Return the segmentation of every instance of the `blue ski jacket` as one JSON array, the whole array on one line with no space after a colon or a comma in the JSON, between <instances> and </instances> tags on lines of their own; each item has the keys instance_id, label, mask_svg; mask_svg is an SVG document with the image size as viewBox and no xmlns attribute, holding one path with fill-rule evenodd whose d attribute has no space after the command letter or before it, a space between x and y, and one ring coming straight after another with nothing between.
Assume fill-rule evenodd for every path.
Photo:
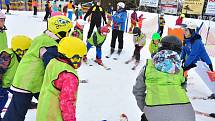
<instances>
[{"instance_id":1,"label":"blue ski jacket","mask_svg":"<svg viewBox=\"0 0 215 121\"><path fill-rule=\"evenodd\" d=\"M208 55L205 48L203 43L202 40L201 36L198 34L196 35L190 39L191 38L186 39L185 42L188 43L186 48L186 46L184 47L182 51L182 55L183 55L183 51L184 49L184 53L186 51L188 55L184 65L184 67L186 67L193 63L194 63L198 62L196 61L200 59L207 64L207 65L212 64L212 63L209 56ZM191 48L189 47L190 45L191 47ZM189 53L190 50L190 55Z\"/></svg>"},{"instance_id":2,"label":"blue ski jacket","mask_svg":"<svg viewBox=\"0 0 215 121\"><path fill-rule=\"evenodd\" d=\"M120 30L121 31L125 31L125 25L127 17L127 11L124 9L119 9L119 10L115 12L116 13L112 16L113 22L112 29Z\"/></svg>"}]
</instances>

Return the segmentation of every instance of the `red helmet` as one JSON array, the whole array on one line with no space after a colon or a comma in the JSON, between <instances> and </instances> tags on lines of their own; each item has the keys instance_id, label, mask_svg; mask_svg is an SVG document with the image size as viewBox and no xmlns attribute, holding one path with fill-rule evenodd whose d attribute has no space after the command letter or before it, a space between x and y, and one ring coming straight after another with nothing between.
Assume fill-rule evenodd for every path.
<instances>
[{"instance_id":1,"label":"red helmet","mask_svg":"<svg viewBox=\"0 0 215 121\"><path fill-rule=\"evenodd\" d=\"M110 31L108 27L106 26L104 26L100 28L100 33L104 35L108 35L106 34L110 32Z\"/></svg>"}]
</instances>

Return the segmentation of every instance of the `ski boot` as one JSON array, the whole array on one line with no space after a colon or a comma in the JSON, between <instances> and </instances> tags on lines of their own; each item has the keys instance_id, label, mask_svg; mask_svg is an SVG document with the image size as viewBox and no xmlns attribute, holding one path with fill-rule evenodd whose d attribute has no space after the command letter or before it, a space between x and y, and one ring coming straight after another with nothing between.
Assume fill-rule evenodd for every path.
<instances>
[{"instance_id":1,"label":"ski boot","mask_svg":"<svg viewBox=\"0 0 215 121\"><path fill-rule=\"evenodd\" d=\"M85 54L83 57L83 62L85 62L86 64L87 60L87 56Z\"/></svg>"},{"instance_id":2,"label":"ski boot","mask_svg":"<svg viewBox=\"0 0 215 121\"><path fill-rule=\"evenodd\" d=\"M111 47L110 54L106 56L106 58L110 58L114 52L114 48L112 48Z\"/></svg>"},{"instance_id":3,"label":"ski boot","mask_svg":"<svg viewBox=\"0 0 215 121\"><path fill-rule=\"evenodd\" d=\"M118 49L117 54L120 55L122 51L122 49Z\"/></svg>"},{"instance_id":4,"label":"ski boot","mask_svg":"<svg viewBox=\"0 0 215 121\"><path fill-rule=\"evenodd\" d=\"M99 64L99 65L103 65L102 60L97 58L96 58L95 62Z\"/></svg>"}]
</instances>

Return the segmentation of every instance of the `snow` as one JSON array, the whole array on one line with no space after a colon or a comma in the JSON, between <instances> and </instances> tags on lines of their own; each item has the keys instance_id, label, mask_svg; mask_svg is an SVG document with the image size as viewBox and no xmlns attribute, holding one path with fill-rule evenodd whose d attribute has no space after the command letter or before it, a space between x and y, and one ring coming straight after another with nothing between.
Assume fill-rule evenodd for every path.
<instances>
[{"instance_id":1,"label":"snow","mask_svg":"<svg viewBox=\"0 0 215 121\"><path fill-rule=\"evenodd\" d=\"M129 64L124 64L124 62L131 58L134 48L132 37L132 35L125 33L124 36L124 48L121 56L117 61L112 58L108 59L104 56L109 54L111 37L111 32L108 36L104 44L102 49L103 53L103 60L105 65L112 68L110 70L106 70L99 66L94 63L92 67L85 64L82 64L82 67L78 69L78 72L80 79L86 79L90 82L86 83L81 83L79 86L78 98L77 103L77 121L99 121L103 120L114 121L119 121L120 113L125 113L128 117L130 121L139 121L142 113L137 106L136 101L132 93L132 89L136 78L140 70L150 56L148 49L150 39L152 32L156 31L156 20L157 14L149 13L144 13L144 17L147 18L142 22L145 22L143 30L147 35L147 42L146 46L142 49L141 54L141 62L136 70L131 70L133 63ZM215 112L215 100L208 100L192 99L191 97L197 96L201 97L209 96L212 92L209 88L215 88L215 83L210 82L205 72L209 69L204 65L206 64L200 62L197 67L189 71L188 86L188 94L195 110L211 113L211 112ZM6 23L8 40L9 46L12 36L19 34L23 34L33 38L41 34L47 27L46 22L42 22L45 12L39 12L37 17L33 17L33 12L22 11L12 11L13 15L7 15ZM167 26L172 26L175 24L176 16L165 15L166 25L164 32L164 35L167 31ZM26 116L26 121L36 121L36 110L29 110ZM197 115L196 116L197 121L213 121L214 119L203 116ZM95 48L92 48L88 53L88 59L95 58ZM84 29L84 42L86 39L87 33L89 28L89 24L87 24ZM210 22L210 25L213 29L215 26L213 22ZM198 25L202 21L195 20ZM211 57L214 65L215 63L215 59ZM207 27L209 22L205 20L206 25ZM116 47L119 46L117 42ZM138 16L140 13L138 11Z\"/></svg>"}]
</instances>

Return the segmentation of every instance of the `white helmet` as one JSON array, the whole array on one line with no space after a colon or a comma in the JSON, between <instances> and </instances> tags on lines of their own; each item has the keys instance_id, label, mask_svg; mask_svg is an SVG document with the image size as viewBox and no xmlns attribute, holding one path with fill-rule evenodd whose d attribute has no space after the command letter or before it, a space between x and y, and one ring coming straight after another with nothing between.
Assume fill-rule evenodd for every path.
<instances>
[{"instance_id":1,"label":"white helmet","mask_svg":"<svg viewBox=\"0 0 215 121\"><path fill-rule=\"evenodd\" d=\"M125 3L121 2L120 2L116 5L121 8L125 8Z\"/></svg>"},{"instance_id":2,"label":"white helmet","mask_svg":"<svg viewBox=\"0 0 215 121\"><path fill-rule=\"evenodd\" d=\"M198 27L195 22L191 21L185 21L184 23L184 27L187 28L192 29L196 29Z\"/></svg>"}]
</instances>

